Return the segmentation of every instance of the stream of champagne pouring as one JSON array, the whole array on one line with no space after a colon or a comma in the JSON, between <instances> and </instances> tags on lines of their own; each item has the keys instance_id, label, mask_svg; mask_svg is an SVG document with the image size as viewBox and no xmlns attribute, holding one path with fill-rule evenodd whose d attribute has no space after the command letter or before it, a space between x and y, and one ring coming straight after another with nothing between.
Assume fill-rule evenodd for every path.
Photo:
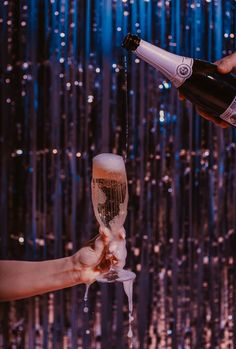
<instances>
[{"instance_id":1,"label":"stream of champagne pouring","mask_svg":"<svg viewBox=\"0 0 236 349\"><path fill-rule=\"evenodd\" d=\"M125 98L125 128L124 143L123 147L125 147L122 149L124 161L126 163L128 155L129 139L129 114L128 95L128 67L127 54L125 54L124 57L124 80Z\"/></svg>"}]
</instances>

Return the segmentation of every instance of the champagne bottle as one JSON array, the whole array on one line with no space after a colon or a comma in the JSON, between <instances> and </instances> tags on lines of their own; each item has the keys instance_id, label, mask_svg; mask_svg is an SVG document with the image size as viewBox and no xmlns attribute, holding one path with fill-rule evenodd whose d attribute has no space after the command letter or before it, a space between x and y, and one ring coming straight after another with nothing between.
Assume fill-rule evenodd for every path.
<instances>
[{"instance_id":1,"label":"champagne bottle","mask_svg":"<svg viewBox=\"0 0 236 349\"><path fill-rule=\"evenodd\" d=\"M217 119L222 119L231 125L236 126L236 77L232 74L220 74L217 69L216 65L207 61L181 56L168 52L141 39L135 35L128 34L124 39L122 46L129 50L134 51L138 57L147 62L166 76L180 92L183 95L193 103L210 115Z\"/></svg>"}]
</instances>

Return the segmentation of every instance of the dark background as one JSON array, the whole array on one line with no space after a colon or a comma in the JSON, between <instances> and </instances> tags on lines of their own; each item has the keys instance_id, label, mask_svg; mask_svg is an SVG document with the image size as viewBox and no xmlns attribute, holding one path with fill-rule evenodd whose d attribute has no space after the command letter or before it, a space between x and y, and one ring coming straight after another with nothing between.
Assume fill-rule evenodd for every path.
<instances>
[{"instance_id":1,"label":"dark background","mask_svg":"<svg viewBox=\"0 0 236 349\"><path fill-rule=\"evenodd\" d=\"M33 0L15 1L9 0L0 2L0 107L1 119L0 142L0 259L43 260L71 255L87 240L97 234L98 228L92 209L90 186L92 157L102 152L111 152L124 155L129 183L129 208L126 223L128 256L127 267L138 273L134 288L134 348L236 348L235 308L236 150L236 128L222 130L200 118L191 104L179 101L176 91L163 76L121 49L122 38L130 31L155 44L174 53L213 61L235 51L236 8L234 0L200 1L88 0ZM127 302L121 284L105 285L93 284L89 296L89 315L83 313L83 286L15 302L1 304L0 321L0 348L118 348L127 348L128 315ZM125 73L125 57L128 68Z\"/></svg>"}]
</instances>

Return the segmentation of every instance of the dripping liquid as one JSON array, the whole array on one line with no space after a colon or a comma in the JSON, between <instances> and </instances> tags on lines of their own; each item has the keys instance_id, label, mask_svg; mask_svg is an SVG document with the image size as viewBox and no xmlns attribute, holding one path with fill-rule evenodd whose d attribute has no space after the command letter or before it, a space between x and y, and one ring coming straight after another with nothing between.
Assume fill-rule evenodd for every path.
<instances>
[{"instance_id":1,"label":"dripping liquid","mask_svg":"<svg viewBox=\"0 0 236 349\"><path fill-rule=\"evenodd\" d=\"M88 295L90 284L86 284L85 286L86 286L85 292L83 300L84 302L83 306L84 318L84 336L85 334L84 341L84 348L88 348L87 347L88 344L86 344L88 340L90 334L89 323L89 312L88 299Z\"/></svg>"},{"instance_id":2,"label":"dripping liquid","mask_svg":"<svg viewBox=\"0 0 236 349\"><path fill-rule=\"evenodd\" d=\"M129 348L133 348L133 340L132 342L133 335L132 326L132 322L134 319L132 315L133 311L133 280L127 280L129 281L124 281L123 284L124 290L127 296L128 300L129 319L129 324L128 335L129 340L130 338Z\"/></svg>"},{"instance_id":3,"label":"dripping liquid","mask_svg":"<svg viewBox=\"0 0 236 349\"><path fill-rule=\"evenodd\" d=\"M129 115L128 94L128 64L127 57L125 54L124 59L124 77L125 99L125 140L124 145L125 143L124 158L125 163L126 161L128 156L129 146ZM129 321L128 337L129 339L129 349L133 348L133 337L132 322L134 319L132 315L133 311L133 284L134 280L132 279L133 280L124 281L123 284L124 290L126 294L128 299Z\"/></svg>"},{"instance_id":4,"label":"dripping liquid","mask_svg":"<svg viewBox=\"0 0 236 349\"><path fill-rule=\"evenodd\" d=\"M84 297L84 306L83 311L84 313L88 313L89 310L87 300L88 302L88 293L90 285L88 284L86 284L86 287Z\"/></svg>"}]
</instances>

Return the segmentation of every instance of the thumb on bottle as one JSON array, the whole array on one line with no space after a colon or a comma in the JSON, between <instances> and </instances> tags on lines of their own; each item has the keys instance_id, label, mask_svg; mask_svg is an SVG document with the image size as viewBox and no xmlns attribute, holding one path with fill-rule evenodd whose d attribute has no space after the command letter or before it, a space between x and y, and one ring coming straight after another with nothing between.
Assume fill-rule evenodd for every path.
<instances>
[{"instance_id":1,"label":"thumb on bottle","mask_svg":"<svg viewBox=\"0 0 236 349\"><path fill-rule=\"evenodd\" d=\"M223 58L223 59L216 62L215 62L217 66L217 69L220 73L225 74L230 73L232 71L233 67L231 61L231 60L226 57L227 58Z\"/></svg>"}]
</instances>

